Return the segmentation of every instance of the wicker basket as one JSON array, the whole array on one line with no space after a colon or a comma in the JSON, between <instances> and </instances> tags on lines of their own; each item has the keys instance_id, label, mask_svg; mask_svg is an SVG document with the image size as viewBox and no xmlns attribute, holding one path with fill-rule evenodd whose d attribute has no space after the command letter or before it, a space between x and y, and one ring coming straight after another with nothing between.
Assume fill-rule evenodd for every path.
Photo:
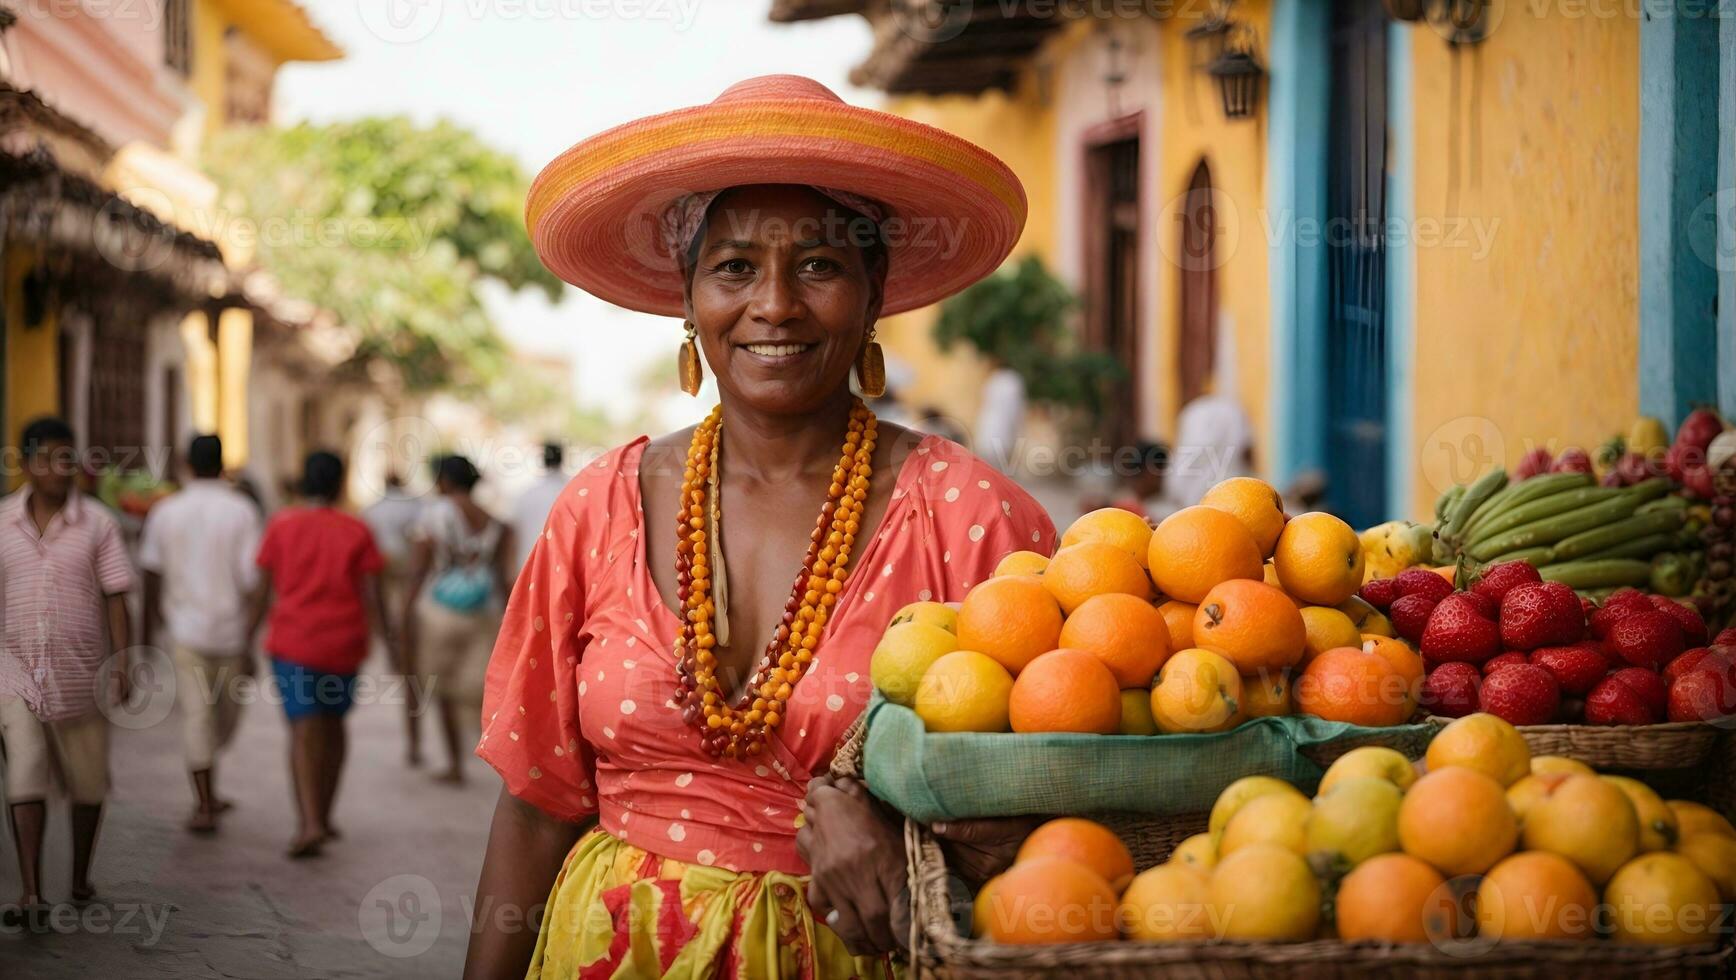
<instances>
[{"instance_id":1,"label":"wicker basket","mask_svg":"<svg viewBox=\"0 0 1736 980\"><path fill-rule=\"evenodd\" d=\"M1559 755L1573 758L1599 769L1647 770L1688 768L1702 765L1707 761L1724 729L1702 722L1682 722L1640 726L1552 725L1522 726L1518 729L1525 737L1533 755Z\"/></svg>"}]
</instances>

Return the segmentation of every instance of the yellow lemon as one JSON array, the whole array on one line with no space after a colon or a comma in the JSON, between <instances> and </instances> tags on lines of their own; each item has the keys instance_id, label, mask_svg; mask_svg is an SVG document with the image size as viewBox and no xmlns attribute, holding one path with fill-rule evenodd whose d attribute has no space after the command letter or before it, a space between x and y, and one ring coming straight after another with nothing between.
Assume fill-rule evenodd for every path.
<instances>
[{"instance_id":1,"label":"yellow lemon","mask_svg":"<svg viewBox=\"0 0 1736 980\"><path fill-rule=\"evenodd\" d=\"M1146 567L1152 530L1143 517L1118 507L1106 507L1084 514L1073 522L1060 537L1059 548L1065 548L1074 544L1092 541L1108 544L1129 552L1142 567Z\"/></svg>"},{"instance_id":2,"label":"yellow lemon","mask_svg":"<svg viewBox=\"0 0 1736 980\"><path fill-rule=\"evenodd\" d=\"M1398 813L1404 793L1388 779L1374 777L1355 777L1341 780L1331 790L1316 797L1307 818L1304 851L1313 868L1344 872L1377 854L1399 850Z\"/></svg>"},{"instance_id":3,"label":"yellow lemon","mask_svg":"<svg viewBox=\"0 0 1736 980\"><path fill-rule=\"evenodd\" d=\"M1397 636L1389 618L1359 596L1353 596L1343 602L1337 604L1333 607L1347 616L1359 632L1392 638Z\"/></svg>"},{"instance_id":4,"label":"yellow lemon","mask_svg":"<svg viewBox=\"0 0 1736 980\"><path fill-rule=\"evenodd\" d=\"M1281 794L1304 799L1302 793L1289 783L1271 776L1253 775L1237 779L1223 790L1214 803L1208 819L1208 833L1214 837L1221 834L1238 811L1250 801L1264 795Z\"/></svg>"},{"instance_id":5,"label":"yellow lemon","mask_svg":"<svg viewBox=\"0 0 1736 980\"><path fill-rule=\"evenodd\" d=\"M1291 850L1275 844L1254 843L1223 857L1211 875L1209 897L1213 922L1220 936L1229 939L1300 941L1313 938L1319 922L1320 887L1305 861Z\"/></svg>"},{"instance_id":6,"label":"yellow lemon","mask_svg":"<svg viewBox=\"0 0 1736 980\"><path fill-rule=\"evenodd\" d=\"M1273 793L1254 798L1238 809L1225 828L1219 843L1220 861L1245 846L1261 842L1283 846L1300 855L1306 854L1306 830L1311 807L1310 802L1299 793L1291 794Z\"/></svg>"},{"instance_id":7,"label":"yellow lemon","mask_svg":"<svg viewBox=\"0 0 1736 980\"><path fill-rule=\"evenodd\" d=\"M1712 880L1724 902L1736 902L1736 839L1713 833L1701 833L1688 836L1676 844L1675 852L1687 858L1695 867Z\"/></svg>"},{"instance_id":8,"label":"yellow lemon","mask_svg":"<svg viewBox=\"0 0 1736 980\"><path fill-rule=\"evenodd\" d=\"M903 607L894 615L889 624L889 628L898 626L908 622L920 622L957 634L957 610L953 607L936 601L920 601L911 603Z\"/></svg>"},{"instance_id":9,"label":"yellow lemon","mask_svg":"<svg viewBox=\"0 0 1736 980\"><path fill-rule=\"evenodd\" d=\"M956 634L924 621L906 620L888 629L872 654L870 664L870 678L875 687L889 700L907 707L913 704L920 679L940 657L957 649L958 643Z\"/></svg>"},{"instance_id":10,"label":"yellow lemon","mask_svg":"<svg viewBox=\"0 0 1736 980\"><path fill-rule=\"evenodd\" d=\"M1159 729L1164 732L1206 732L1224 730L1237 723L1241 715L1242 683L1234 665L1220 654L1198 648L1177 651L1164 665L1151 692L1151 710Z\"/></svg>"},{"instance_id":11,"label":"yellow lemon","mask_svg":"<svg viewBox=\"0 0 1736 980\"><path fill-rule=\"evenodd\" d=\"M1626 794L1614 784L1595 776L1569 775L1556 784L1545 798L1533 804L1524 816L1521 838L1524 849L1557 853L1573 862L1595 886L1603 884L1639 850L1639 824L1635 809Z\"/></svg>"},{"instance_id":12,"label":"yellow lemon","mask_svg":"<svg viewBox=\"0 0 1736 980\"><path fill-rule=\"evenodd\" d=\"M1218 859L1218 847L1211 832L1203 832L1186 838L1175 847L1168 859L1169 863L1181 864L1202 872L1209 872L1216 866Z\"/></svg>"},{"instance_id":13,"label":"yellow lemon","mask_svg":"<svg viewBox=\"0 0 1736 980\"><path fill-rule=\"evenodd\" d=\"M1530 752L1523 736L1508 722L1491 714L1478 712L1454 720L1432 738L1425 756L1429 771L1456 765L1473 769L1492 777L1504 788L1511 785L1530 773Z\"/></svg>"},{"instance_id":14,"label":"yellow lemon","mask_svg":"<svg viewBox=\"0 0 1736 980\"><path fill-rule=\"evenodd\" d=\"M1727 818L1718 812L1702 804L1680 800L1667 801L1668 806L1677 817L1679 836L1683 838L1696 833L1717 833L1736 838L1736 829Z\"/></svg>"},{"instance_id":15,"label":"yellow lemon","mask_svg":"<svg viewBox=\"0 0 1736 980\"><path fill-rule=\"evenodd\" d=\"M1210 938L1212 931L1208 908L1209 878L1205 872L1181 864L1169 863L1151 868L1137 875L1122 894L1118 914L1124 934L1130 939L1148 941L1200 940Z\"/></svg>"},{"instance_id":16,"label":"yellow lemon","mask_svg":"<svg viewBox=\"0 0 1736 980\"><path fill-rule=\"evenodd\" d=\"M1121 719L1119 727L1120 734L1129 735L1157 735L1159 731L1152 713L1150 694L1145 688L1121 690Z\"/></svg>"},{"instance_id":17,"label":"yellow lemon","mask_svg":"<svg viewBox=\"0 0 1736 980\"><path fill-rule=\"evenodd\" d=\"M1322 796L1330 792L1340 781L1365 777L1384 779L1392 783L1401 791L1406 790L1417 778L1415 768L1403 754L1394 749L1382 746L1362 746L1345 753L1329 766L1318 787L1316 796Z\"/></svg>"},{"instance_id":18,"label":"yellow lemon","mask_svg":"<svg viewBox=\"0 0 1736 980\"><path fill-rule=\"evenodd\" d=\"M1604 890L1604 903L1616 941L1643 944L1682 945L1703 943L1713 940L1718 917L1719 894L1714 883L1685 856L1671 852L1645 852L1619 868Z\"/></svg>"},{"instance_id":19,"label":"yellow lemon","mask_svg":"<svg viewBox=\"0 0 1736 980\"><path fill-rule=\"evenodd\" d=\"M993 571L991 577L997 577L1013 575L1032 575L1041 576L1048 566L1050 558L1035 552L1022 550L1009 553L1000 560Z\"/></svg>"},{"instance_id":20,"label":"yellow lemon","mask_svg":"<svg viewBox=\"0 0 1736 980\"><path fill-rule=\"evenodd\" d=\"M979 732L1003 732L1009 729L1009 701L1014 679L998 662L981 653L961 650L942 655L922 676L918 684L913 707L929 731L940 732L974 731Z\"/></svg>"},{"instance_id":21,"label":"yellow lemon","mask_svg":"<svg viewBox=\"0 0 1736 980\"><path fill-rule=\"evenodd\" d=\"M1621 789L1634 807L1639 823L1639 850L1643 852L1670 849L1679 839L1679 822L1675 814L1655 791L1642 782L1628 777L1603 775L1603 779Z\"/></svg>"}]
</instances>

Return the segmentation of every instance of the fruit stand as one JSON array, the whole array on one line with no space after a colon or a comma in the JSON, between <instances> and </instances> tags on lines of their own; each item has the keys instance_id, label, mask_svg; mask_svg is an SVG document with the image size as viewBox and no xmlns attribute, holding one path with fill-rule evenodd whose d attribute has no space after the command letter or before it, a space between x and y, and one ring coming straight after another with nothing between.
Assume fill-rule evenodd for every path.
<instances>
[{"instance_id":1,"label":"fruit stand","mask_svg":"<svg viewBox=\"0 0 1736 980\"><path fill-rule=\"evenodd\" d=\"M954 977L1317 976L1542 976L1600 968L1636 976L1730 976L1736 866L1736 628L1729 627L1732 495L1736 493L1736 432L1695 412L1670 444L1642 425L1598 454L1537 455L1442 494L1433 524L1395 522L1358 533L1328 513L1285 515L1278 493L1257 479L1230 479L1153 528L1128 511L1095 510L1068 527L1054 555L1015 551L958 603L916 602L894 614L870 664L877 697L835 763L907 816L912 956L919 971ZM1007 869L984 883L962 879L929 826L949 819L1045 817Z\"/></svg>"}]
</instances>

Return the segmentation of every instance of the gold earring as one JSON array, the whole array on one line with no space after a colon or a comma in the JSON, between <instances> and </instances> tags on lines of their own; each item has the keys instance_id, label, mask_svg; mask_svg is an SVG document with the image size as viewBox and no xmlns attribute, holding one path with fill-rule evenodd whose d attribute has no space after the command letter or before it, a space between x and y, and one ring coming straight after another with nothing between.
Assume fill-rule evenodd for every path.
<instances>
[{"instance_id":1,"label":"gold earring","mask_svg":"<svg viewBox=\"0 0 1736 980\"><path fill-rule=\"evenodd\" d=\"M875 340L875 329L870 327L855 366L858 384L862 394L870 399L884 397L886 382L884 357L881 346Z\"/></svg>"},{"instance_id":2,"label":"gold earring","mask_svg":"<svg viewBox=\"0 0 1736 980\"><path fill-rule=\"evenodd\" d=\"M683 391L691 396L698 396L703 380L703 370L695 339L696 335L696 326L689 320L685 325L686 329L686 338L678 352L678 368L680 385Z\"/></svg>"}]
</instances>

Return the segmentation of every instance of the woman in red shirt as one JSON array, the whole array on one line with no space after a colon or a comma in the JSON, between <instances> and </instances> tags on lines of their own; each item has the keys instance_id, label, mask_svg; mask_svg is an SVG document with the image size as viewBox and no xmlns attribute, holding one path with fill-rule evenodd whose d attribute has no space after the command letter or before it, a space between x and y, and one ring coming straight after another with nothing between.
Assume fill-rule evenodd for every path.
<instances>
[{"instance_id":1,"label":"woman in red shirt","mask_svg":"<svg viewBox=\"0 0 1736 980\"><path fill-rule=\"evenodd\" d=\"M269 628L264 644L291 729L291 775L298 808L298 832L288 851L291 858L315 857L326 840L336 836L329 819L346 751L344 717L352 704L357 671L367 654L371 629L393 648L378 577L385 566L367 524L337 508L344 474L342 461L330 452L313 452L304 463L303 492L308 504L279 512L266 527L256 561L261 573L249 636L254 636L269 609Z\"/></svg>"}]
</instances>

